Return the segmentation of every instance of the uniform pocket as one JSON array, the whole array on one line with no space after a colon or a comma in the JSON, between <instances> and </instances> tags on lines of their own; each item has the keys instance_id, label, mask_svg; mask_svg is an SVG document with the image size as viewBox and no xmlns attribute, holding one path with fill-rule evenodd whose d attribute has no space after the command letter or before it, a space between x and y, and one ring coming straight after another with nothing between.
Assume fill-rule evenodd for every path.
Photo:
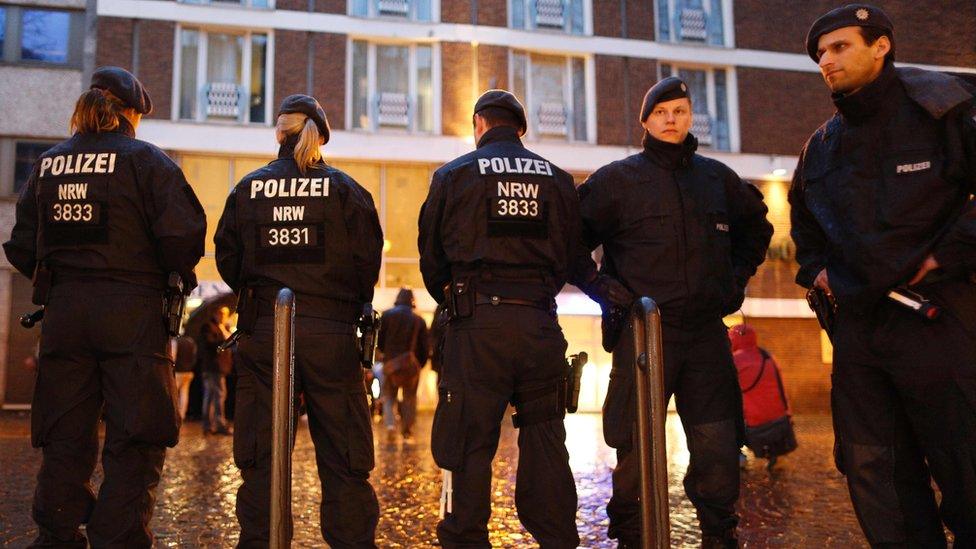
<instances>
[{"instance_id":1,"label":"uniform pocket","mask_svg":"<svg viewBox=\"0 0 976 549\"><path fill-rule=\"evenodd\" d=\"M458 470L463 461L465 446L465 428L463 412L464 406L464 392L440 387L438 401L433 422L431 444L431 450L435 461L440 468L453 471Z\"/></svg>"},{"instance_id":2,"label":"uniform pocket","mask_svg":"<svg viewBox=\"0 0 976 549\"><path fill-rule=\"evenodd\" d=\"M363 386L361 385L346 395L347 411L347 458L350 470L356 473L369 473L375 466L373 439L368 407Z\"/></svg>"},{"instance_id":3,"label":"uniform pocket","mask_svg":"<svg viewBox=\"0 0 976 549\"><path fill-rule=\"evenodd\" d=\"M636 398L632 375L623 374L620 370L611 372L608 390L603 407L603 424L604 438L608 446L621 450L631 449L633 425L636 418Z\"/></svg>"},{"instance_id":4,"label":"uniform pocket","mask_svg":"<svg viewBox=\"0 0 976 549\"><path fill-rule=\"evenodd\" d=\"M136 362L129 371L129 383L123 388L125 394L124 430L131 440L156 445L175 446L178 441L180 421L177 405L174 366L168 358L162 355L138 356Z\"/></svg>"}]
</instances>

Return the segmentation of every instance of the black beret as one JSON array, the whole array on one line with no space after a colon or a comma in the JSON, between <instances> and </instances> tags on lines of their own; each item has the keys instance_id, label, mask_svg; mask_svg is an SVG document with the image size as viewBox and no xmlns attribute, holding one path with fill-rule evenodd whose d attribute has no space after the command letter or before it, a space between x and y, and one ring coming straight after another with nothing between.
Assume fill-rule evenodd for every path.
<instances>
[{"instance_id":1,"label":"black beret","mask_svg":"<svg viewBox=\"0 0 976 549\"><path fill-rule=\"evenodd\" d=\"M893 24L882 9L868 4L849 4L826 13L815 21L809 30L806 40L806 46L808 54L815 62L819 62L818 51L818 43L821 36L841 28L854 26L863 27L870 27L881 29L891 42L891 52L894 53Z\"/></svg>"},{"instance_id":2,"label":"black beret","mask_svg":"<svg viewBox=\"0 0 976 549\"><path fill-rule=\"evenodd\" d=\"M109 91L127 106L134 109L139 113L144 115L152 112L153 108L152 102L148 92L137 78L131 73L123 68L110 66L96 68L91 77L90 89L96 88Z\"/></svg>"},{"instance_id":3,"label":"black beret","mask_svg":"<svg viewBox=\"0 0 976 549\"><path fill-rule=\"evenodd\" d=\"M299 94L295 94L289 96L284 99L278 111L278 115L296 113L304 114L316 124L320 134L324 139L324 143L328 143L330 136L330 129L325 111L315 98L307 95Z\"/></svg>"},{"instance_id":4,"label":"black beret","mask_svg":"<svg viewBox=\"0 0 976 549\"><path fill-rule=\"evenodd\" d=\"M671 76L661 80L651 87L645 95L642 105L640 119L641 123L645 122L656 104L677 99L689 97L687 85L678 77Z\"/></svg>"},{"instance_id":5,"label":"black beret","mask_svg":"<svg viewBox=\"0 0 976 549\"><path fill-rule=\"evenodd\" d=\"M524 108L520 101L511 93L507 91L498 89L494 89L486 92L478 99L474 107L474 113L476 114L485 109L491 107L495 107L507 110L514 114L520 125L519 130L520 135L525 134L527 127L527 123Z\"/></svg>"}]
</instances>

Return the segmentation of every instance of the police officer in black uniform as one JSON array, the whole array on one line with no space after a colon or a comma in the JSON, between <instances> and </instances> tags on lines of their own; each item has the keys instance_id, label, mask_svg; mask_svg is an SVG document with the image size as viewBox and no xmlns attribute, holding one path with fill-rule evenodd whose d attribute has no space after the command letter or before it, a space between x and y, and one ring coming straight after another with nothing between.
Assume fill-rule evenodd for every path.
<instances>
[{"instance_id":1,"label":"police officer in black uniform","mask_svg":"<svg viewBox=\"0 0 976 549\"><path fill-rule=\"evenodd\" d=\"M802 152L790 192L792 231L800 267L796 282L832 294L837 310L833 328L834 361L832 399L838 469L846 474L854 508L869 543L879 547L945 547L943 523L955 534L955 547L976 547L976 287L971 278L976 265L976 130L973 90L960 80L946 74L894 66L893 25L881 9L862 3L831 10L812 25L806 43L809 56L819 65L838 111L812 135ZM942 315L931 321L886 296L900 286L941 307ZM932 476L942 492L941 514L929 482Z\"/></svg>"},{"instance_id":2,"label":"police officer in black uniform","mask_svg":"<svg viewBox=\"0 0 976 549\"><path fill-rule=\"evenodd\" d=\"M450 319L446 331L431 446L436 463L446 472L438 537L444 547L489 547L487 525L490 515L491 462L497 448L502 418L509 402L515 403L520 448L515 500L520 520L543 548L575 548L579 542L575 521L577 496L565 446L564 405L558 386L566 373L566 343L556 319L554 297L568 279L595 295L608 296L612 286L597 278L595 267L582 241L578 202L571 175L523 147L520 138L527 128L523 107L511 93L491 89L476 102L473 118L477 149L437 169L419 219L420 266L428 292L440 303L449 301Z\"/></svg>"},{"instance_id":3,"label":"police officer in black uniform","mask_svg":"<svg viewBox=\"0 0 976 549\"><path fill-rule=\"evenodd\" d=\"M330 130L324 110L313 97L294 94L284 99L277 115L276 136L280 144L278 159L244 177L230 193L215 236L218 271L234 291L245 298L239 312L238 330L251 334L240 341L234 444L235 461L244 479L237 496L237 515L241 528L239 547L267 547L269 537L273 338L273 309L277 292L285 286L296 294L295 355L295 393L303 393L323 491L320 515L323 538L334 548L373 547L379 506L368 476L374 465L371 425L355 336L355 324L365 305L371 301L380 270L383 236L371 195L347 174L324 163L319 147L329 141Z\"/></svg>"},{"instance_id":4,"label":"police officer in black uniform","mask_svg":"<svg viewBox=\"0 0 976 549\"><path fill-rule=\"evenodd\" d=\"M661 309L663 326L663 350L667 398L674 393L691 456L685 483L686 492L697 509L705 547L734 546L737 518L734 509L739 489L738 451L742 426L741 397L722 317L739 309L747 282L763 259L772 234L760 193L720 162L695 154L699 142L690 132L692 108L686 84L674 76L658 82L645 95L640 120L645 130L642 152L600 168L578 189L588 246L604 245L601 272L614 277L635 294L653 298ZM606 443L617 449L618 463L613 475L614 492L608 506L610 538L616 538L626 547L639 547L640 534L638 457L635 452L636 420L632 330L607 325L620 314L605 302L604 347L614 351L610 383L604 407L604 427Z\"/></svg>"},{"instance_id":5,"label":"police officer in black uniform","mask_svg":"<svg viewBox=\"0 0 976 549\"><path fill-rule=\"evenodd\" d=\"M90 89L79 97L71 123L74 135L45 152L38 160L17 204L15 228L4 248L9 262L35 282L34 303L45 306L37 377L32 405L32 444L43 449L32 514L39 531L34 547L87 547L78 526L87 522L87 541L94 547L150 547L154 538L148 527L167 446L176 445L181 420L176 405L174 366L167 353L167 327L161 310L171 271L179 274L185 292L197 284L192 270L204 252L205 214L179 167L158 148L133 137L142 115L152 112L150 95L133 75L118 67L102 67L93 72ZM104 480L96 497L90 480L97 460L99 418L105 419L105 442L102 454Z\"/></svg>"}]
</instances>

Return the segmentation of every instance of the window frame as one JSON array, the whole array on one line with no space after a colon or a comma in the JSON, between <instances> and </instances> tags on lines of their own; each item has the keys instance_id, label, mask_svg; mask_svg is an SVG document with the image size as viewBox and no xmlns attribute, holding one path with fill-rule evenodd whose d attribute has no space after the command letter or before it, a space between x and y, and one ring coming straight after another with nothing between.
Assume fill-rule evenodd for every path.
<instances>
[{"instance_id":1,"label":"window frame","mask_svg":"<svg viewBox=\"0 0 976 549\"><path fill-rule=\"evenodd\" d=\"M593 13L592 4L593 0L582 0L583 16L583 29L581 33L574 33L572 30L572 23L571 19L564 25L564 29L560 30L549 27L538 27L532 20L530 3L537 0L521 0L523 4L523 19L526 23L526 27L518 28L514 26L514 13L513 0L506 0L507 16L507 28L520 31L570 35L575 36L593 36Z\"/></svg>"},{"instance_id":2,"label":"window frame","mask_svg":"<svg viewBox=\"0 0 976 549\"><path fill-rule=\"evenodd\" d=\"M441 23L441 0L430 0L431 4L431 17L429 21L416 18L413 14L407 16L385 15L380 15L375 5L378 0L366 0L367 4L367 16L353 14L354 0L347 0L346 5L346 15L360 19L373 19L389 21L396 21L411 22L424 24ZM411 5L411 13L413 9Z\"/></svg>"},{"instance_id":3,"label":"window frame","mask_svg":"<svg viewBox=\"0 0 976 549\"><path fill-rule=\"evenodd\" d=\"M527 114L527 129L524 139L531 142L563 143L568 144L596 144L596 116L595 77L593 56L523 50L510 48L508 58L508 81L514 84L515 70L514 59L516 55L525 55L528 61L526 65L525 84L526 90L525 97L518 97L522 102ZM569 124L569 135L565 138L542 136L538 135L534 129L533 116L535 103L532 97L532 59L533 55L541 55L564 58L564 83L563 88L564 96L570 100L567 106L572 107L574 97L573 92L573 69L572 64L574 59L583 60L584 100L586 108L585 118L586 128L586 139L577 139L575 135L575 124Z\"/></svg>"},{"instance_id":4,"label":"window frame","mask_svg":"<svg viewBox=\"0 0 976 549\"><path fill-rule=\"evenodd\" d=\"M723 40L722 44L710 44L707 39L703 42L684 40L677 37L672 15L675 10L676 0L665 0L668 5L669 36L661 37L660 27L658 23L661 19L659 0L653 0L654 20L654 31L655 41L701 47L724 48L735 48L735 39L734 32L735 28L733 6L733 0L721 0ZM703 8L706 13L711 13L711 0L703 0Z\"/></svg>"},{"instance_id":5,"label":"window frame","mask_svg":"<svg viewBox=\"0 0 976 549\"><path fill-rule=\"evenodd\" d=\"M726 77L726 101L729 141L728 149L717 148L714 144L703 148L709 151L735 153L740 152L740 134L738 102L738 88L735 67L689 63L679 63L660 60L657 67L657 74L658 80L663 79L664 66L670 67L672 75L677 76L679 70L693 70L705 72L707 101L709 117L714 120L717 116L717 98L715 88L715 70L724 70Z\"/></svg>"},{"instance_id":6,"label":"window frame","mask_svg":"<svg viewBox=\"0 0 976 549\"><path fill-rule=\"evenodd\" d=\"M198 5L212 7L217 7L233 9L239 9L241 8L259 10L276 10L276 0L267 0L268 6L253 6L254 0L239 0L235 2L216 0L177 0L178 3L193 5Z\"/></svg>"},{"instance_id":7,"label":"window frame","mask_svg":"<svg viewBox=\"0 0 976 549\"><path fill-rule=\"evenodd\" d=\"M0 9L6 10L3 48L0 54L0 64L15 65L32 67L80 69L83 63L83 46L85 34L84 19L86 13L82 10L68 9L56 6L40 5L0 4ZM67 45L67 58L65 62L55 62L26 59L22 59L23 19L24 10L65 13L69 15Z\"/></svg>"},{"instance_id":8,"label":"window frame","mask_svg":"<svg viewBox=\"0 0 976 549\"><path fill-rule=\"evenodd\" d=\"M189 25L177 24L174 33L174 65L171 104L171 121L185 123L197 123L260 126L271 126L274 122L274 29L250 29L205 25ZM181 79L183 63L182 54L182 32L187 30L197 32L199 37L197 57L196 78L199 96L201 84L207 82L207 62L209 51L208 37L210 33L240 35L245 36L245 46L241 54L241 82L250 82L253 47L252 36L260 33L267 37L265 52L266 58L264 85L266 91L265 106L265 122L251 122L249 109L244 109L244 120L207 119L201 100L196 102L194 118L180 118L182 84ZM250 86L243 86L245 90L245 97L250 97Z\"/></svg>"},{"instance_id":9,"label":"window frame","mask_svg":"<svg viewBox=\"0 0 976 549\"><path fill-rule=\"evenodd\" d=\"M48 150L62 141L62 139L55 138L33 137L26 137L22 138L12 137L4 137L0 139L0 197L18 197L20 192L15 190L16 176L16 166L17 160L16 149L18 144L32 144L47 145Z\"/></svg>"},{"instance_id":10,"label":"window frame","mask_svg":"<svg viewBox=\"0 0 976 549\"><path fill-rule=\"evenodd\" d=\"M346 131L369 133L383 133L405 135L429 135L436 136L442 134L441 115L441 51L439 42L422 42L402 40L379 40L349 35L347 39L346 55L345 126ZM405 129L380 126L373 111L373 102L377 93L377 46L408 46L408 94L411 106L416 113L418 87L417 46L429 46L431 50L431 131L416 129L417 123L415 115L411 113L409 127ZM367 107L369 111L369 128L359 128L354 125L353 101L354 91L353 73L354 59L354 45L357 41L367 43Z\"/></svg>"}]
</instances>

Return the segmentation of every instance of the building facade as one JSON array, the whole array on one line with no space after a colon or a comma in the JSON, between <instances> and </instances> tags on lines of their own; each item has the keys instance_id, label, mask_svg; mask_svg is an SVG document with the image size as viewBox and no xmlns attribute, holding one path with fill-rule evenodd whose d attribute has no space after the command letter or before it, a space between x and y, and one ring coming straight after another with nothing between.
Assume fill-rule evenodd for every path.
<instances>
[{"instance_id":1,"label":"building facade","mask_svg":"<svg viewBox=\"0 0 976 549\"><path fill-rule=\"evenodd\" d=\"M271 124L280 99L295 92L315 95L327 110L334 134L325 149L326 160L351 174L374 195L387 240L375 305L386 308L401 285L423 288L418 267L417 216L434 168L472 149L471 107L485 89L499 87L514 91L525 103L529 120L526 144L582 180L598 167L639 150L641 131L637 119L644 92L662 76L679 75L690 85L695 113L693 131L702 145L702 153L723 161L764 192L776 230L768 259L748 288L743 314L758 329L762 345L779 357L795 411L825 411L829 405L829 348L795 283L786 194L801 144L833 111L828 92L802 44L810 22L839 2L772 0L100 0L88 10L98 23L90 63L130 67L152 92L156 111L140 125L139 136L164 148L180 163L208 213L207 255L198 269L200 298L226 290L214 267L212 234L229 189L247 173L271 159L276 150ZM976 3L960 0L943 1L919 18L917 2L880 1L895 23L899 62L937 69L973 72L976 64ZM587 350L594 364L586 373L582 407L599 410L611 359L600 349L598 308L570 287L560 296L560 318L573 352ZM10 324L22 311L27 282L9 276ZM0 120L0 133L13 135L32 124ZM10 165L3 155L12 145L0 137L0 160L6 175ZM435 303L420 290L420 308L428 317ZM7 379L18 357L8 356ZM39 70L14 62L15 70ZM55 120L63 125L71 109ZM4 97L0 109L13 110Z\"/></svg>"}]
</instances>

